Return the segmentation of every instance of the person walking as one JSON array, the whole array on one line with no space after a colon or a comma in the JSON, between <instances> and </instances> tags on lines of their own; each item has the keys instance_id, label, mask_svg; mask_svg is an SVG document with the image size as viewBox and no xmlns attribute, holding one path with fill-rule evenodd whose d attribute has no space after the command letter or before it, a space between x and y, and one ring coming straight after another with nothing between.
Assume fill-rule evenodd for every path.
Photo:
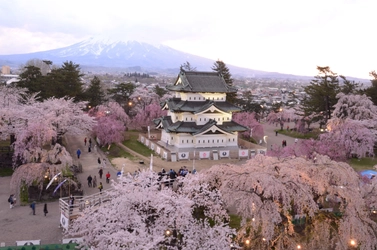
<instances>
[{"instance_id":1,"label":"person walking","mask_svg":"<svg viewBox=\"0 0 377 250\"><path fill-rule=\"evenodd\" d=\"M107 172L106 177L106 183L109 183L110 177L111 176L109 172Z\"/></svg>"},{"instance_id":2,"label":"person walking","mask_svg":"<svg viewBox=\"0 0 377 250\"><path fill-rule=\"evenodd\" d=\"M100 192L101 194L102 192L103 186L101 181L98 187L98 188Z\"/></svg>"},{"instance_id":3,"label":"person walking","mask_svg":"<svg viewBox=\"0 0 377 250\"><path fill-rule=\"evenodd\" d=\"M84 140L84 144L86 147L87 140L86 136Z\"/></svg>"},{"instance_id":4,"label":"person walking","mask_svg":"<svg viewBox=\"0 0 377 250\"><path fill-rule=\"evenodd\" d=\"M43 209L44 213L44 216L46 216L48 212L47 205L47 203L45 203L44 206L44 211Z\"/></svg>"},{"instance_id":5,"label":"person walking","mask_svg":"<svg viewBox=\"0 0 377 250\"><path fill-rule=\"evenodd\" d=\"M99 178L102 179L103 171L103 170L101 167L98 173L99 173Z\"/></svg>"},{"instance_id":6,"label":"person walking","mask_svg":"<svg viewBox=\"0 0 377 250\"><path fill-rule=\"evenodd\" d=\"M101 160L99 156L97 160L97 161L99 165L99 169L101 166Z\"/></svg>"},{"instance_id":7,"label":"person walking","mask_svg":"<svg viewBox=\"0 0 377 250\"><path fill-rule=\"evenodd\" d=\"M10 205L11 210L14 206L16 198L15 200L14 195L15 194L11 194L9 198L8 197L8 201L10 204Z\"/></svg>"},{"instance_id":8,"label":"person walking","mask_svg":"<svg viewBox=\"0 0 377 250\"><path fill-rule=\"evenodd\" d=\"M93 188L97 187L97 181L96 176L94 176L93 181L93 186L92 184Z\"/></svg>"},{"instance_id":9,"label":"person walking","mask_svg":"<svg viewBox=\"0 0 377 250\"><path fill-rule=\"evenodd\" d=\"M90 174L87 179L88 182L88 186L91 187L92 187L92 177Z\"/></svg>"},{"instance_id":10,"label":"person walking","mask_svg":"<svg viewBox=\"0 0 377 250\"><path fill-rule=\"evenodd\" d=\"M79 160L81 154L81 150L79 148L76 153L77 153L77 156Z\"/></svg>"},{"instance_id":11,"label":"person walking","mask_svg":"<svg viewBox=\"0 0 377 250\"><path fill-rule=\"evenodd\" d=\"M89 142L89 147L93 146L92 145L92 141L90 137Z\"/></svg>"},{"instance_id":12,"label":"person walking","mask_svg":"<svg viewBox=\"0 0 377 250\"><path fill-rule=\"evenodd\" d=\"M36 206L36 202L34 200L30 205L30 207L32 210L33 215L35 215Z\"/></svg>"}]
</instances>

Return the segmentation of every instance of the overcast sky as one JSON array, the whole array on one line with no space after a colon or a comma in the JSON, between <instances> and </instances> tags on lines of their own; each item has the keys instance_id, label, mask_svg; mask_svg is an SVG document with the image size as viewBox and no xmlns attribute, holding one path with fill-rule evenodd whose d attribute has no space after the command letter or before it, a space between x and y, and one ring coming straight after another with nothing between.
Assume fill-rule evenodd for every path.
<instances>
[{"instance_id":1,"label":"overcast sky","mask_svg":"<svg viewBox=\"0 0 377 250\"><path fill-rule=\"evenodd\" d=\"M312 76L317 75L316 66L330 66L333 71L339 74L370 79L369 72L377 69L375 32L377 22L375 17L377 2L372 0L250 0L246 1L192 0L188 1L146 0L125 1L105 0L67 0L63 1L47 0L0 0L0 55L34 52L64 47L92 37L103 36L126 41L133 40L157 44L161 43L178 50L215 60L219 59L228 64L254 69Z\"/></svg>"}]
</instances>

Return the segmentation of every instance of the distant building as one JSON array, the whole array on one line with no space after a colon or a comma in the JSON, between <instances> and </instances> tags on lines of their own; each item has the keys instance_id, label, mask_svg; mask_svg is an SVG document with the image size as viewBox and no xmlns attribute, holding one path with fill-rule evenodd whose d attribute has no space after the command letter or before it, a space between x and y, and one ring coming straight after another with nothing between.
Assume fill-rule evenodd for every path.
<instances>
[{"instance_id":1,"label":"distant building","mask_svg":"<svg viewBox=\"0 0 377 250\"><path fill-rule=\"evenodd\" d=\"M235 88L228 86L222 77L218 73L213 72L181 71L173 85L166 85L167 89L174 92L174 97L168 100L162 105L162 109L168 111L167 116L159 118L154 121L156 128L161 129L161 141L168 146L178 150L182 149L235 147L238 147L238 133L249 129L231 120L232 118L232 113L241 111L240 108L226 101L226 94L238 92Z\"/></svg>"},{"instance_id":2,"label":"distant building","mask_svg":"<svg viewBox=\"0 0 377 250\"><path fill-rule=\"evenodd\" d=\"M5 65L3 66L2 67L1 74L10 74L11 70L10 72L10 67Z\"/></svg>"},{"instance_id":3,"label":"distant building","mask_svg":"<svg viewBox=\"0 0 377 250\"><path fill-rule=\"evenodd\" d=\"M20 79L19 80L19 75L3 74L1 74L0 77L0 83L3 84L4 84L8 85L14 82L18 82Z\"/></svg>"}]
</instances>

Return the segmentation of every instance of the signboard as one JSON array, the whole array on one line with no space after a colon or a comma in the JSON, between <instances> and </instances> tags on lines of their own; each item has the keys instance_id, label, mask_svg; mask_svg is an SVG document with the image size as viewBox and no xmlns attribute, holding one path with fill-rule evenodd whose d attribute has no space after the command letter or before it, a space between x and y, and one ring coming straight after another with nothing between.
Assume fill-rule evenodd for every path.
<instances>
[{"instance_id":1,"label":"signboard","mask_svg":"<svg viewBox=\"0 0 377 250\"><path fill-rule=\"evenodd\" d=\"M199 158L202 159L209 159L210 157L210 151L202 151L200 152L199 153Z\"/></svg>"},{"instance_id":2,"label":"signboard","mask_svg":"<svg viewBox=\"0 0 377 250\"><path fill-rule=\"evenodd\" d=\"M69 222L68 218L62 213L61 214L60 223L62 227L66 229L67 230L68 230L68 226Z\"/></svg>"},{"instance_id":3,"label":"signboard","mask_svg":"<svg viewBox=\"0 0 377 250\"><path fill-rule=\"evenodd\" d=\"M224 151L219 151L220 158L229 158L230 155L229 150L222 150Z\"/></svg>"},{"instance_id":4,"label":"signboard","mask_svg":"<svg viewBox=\"0 0 377 250\"><path fill-rule=\"evenodd\" d=\"M189 157L189 152L179 152L178 155L179 160L186 159L190 158Z\"/></svg>"},{"instance_id":5,"label":"signboard","mask_svg":"<svg viewBox=\"0 0 377 250\"><path fill-rule=\"evenodd\" d=\"M163 153L163 159L167 159L167 152L165 150Z\"/></svg>"},{"instance_id":6,"label":"signboard","mask_svg":"<svg viewBox=\"0 0 377 250\"><path fill-rule=\"evenodd\" d=\"M145 145L148 147L149 146L149 142L150 142L147 138L145 141Z\"/></svg>"},{"instance_id":7,"label":"signboard","mask_svg":"<svg viewBox=\"0 0 377 250\"><path fill-rule=\"evenodd\" d=\"M152 142L150 146L151 150L154 150L155 146L154 142L153 144Z\"/></svg>"},{"instance_id":8,"label":"signboard","mask_svg":"<svg viewBox=\"0 0 377 250\"><path fill-rule=\"evenodd\" d=\"M158 146L157 145L156 151L159 155L161 152L161 148Z\"/></svg>"},{"instance_id":9,"label":"signboard","mask_svg":"<svg viewBox=\"0 0 377 250\"><path fill-rule=\"evenodd\" d=\"M144 143L144 138L145 137L141 136L141 143Z\"/></svg>"},{"instance_id":10,"label":"signboard","mask_svg":"<svg viewBox=\"0 0 377 250\"><path fill-rule=\"evenodd\" d=\"M248 154L248 150L246 149L239 149L239 157L248 157L249 155Z\"/></svg>"}]
</instances>

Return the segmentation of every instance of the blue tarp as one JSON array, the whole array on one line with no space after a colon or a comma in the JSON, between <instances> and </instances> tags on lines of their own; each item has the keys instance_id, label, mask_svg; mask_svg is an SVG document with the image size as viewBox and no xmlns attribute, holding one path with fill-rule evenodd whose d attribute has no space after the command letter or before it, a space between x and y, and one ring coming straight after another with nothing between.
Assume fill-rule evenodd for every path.
<instances>
[{"instance_id":1,"label":"blue tarp","mask_svg":"<svg viewBox=\"0 0 377 250\"><path fill-rule=\"evenodd\" d=\"M370 179L377 177L377 171L371 170L363 170L365 171L361 171L360 174L363 178L365 176L368 177Z\"/></svg>"}]
</instances>

